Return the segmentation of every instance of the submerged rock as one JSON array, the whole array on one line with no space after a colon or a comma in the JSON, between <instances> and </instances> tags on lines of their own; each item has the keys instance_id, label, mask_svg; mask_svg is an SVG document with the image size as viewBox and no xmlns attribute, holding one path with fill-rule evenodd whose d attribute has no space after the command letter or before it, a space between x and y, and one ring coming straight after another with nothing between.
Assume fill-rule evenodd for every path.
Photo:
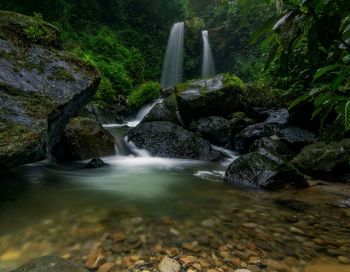
<instances>
[{"instance_id":1,"label":"submerged rock","mask_svg":"<svg viewBox=\"0 0 350 272\"><path fill-rule=\"evenodd\" d=\"M317 142L311 145L304 147L301 151L291 162L291 164L302 172L319 178L340 180L340 175L350 172L349 160L350 154L350 139L343 139L342 141L338 142L327 143L323 142Z\"/></svg>"},{"instance_id":2,"label":"submerged rock","mask_svg":"<svg viewBox=\"0 0 350 272\"><path fill-rule=\"evenodd\" d=\"M211 116L212 117L204 118L200 118L199 120L192 122L190 126L190 130L197 132L199 132L205 139L209 140L212 144L224 146L229 143L229 121L223 117Z\"/></svg>"},{"instance_id":3,"label":"submerged rock","mask_svg":"<svg viewBox=\"0 0 350 272\"><path fill-rule=\"evenodd\" d=\"M239 108L241 97L243 92L241 88L235 87L225 86L224 80L224 76L220 75L211 79L194 81L182 85L177 89L177 99L181 116L186 125L190 124L194 120L200 117L217 116L225 117ZM184 90L179 90L180 87Z\"/></svg>"},{"instance_id":4,"label":"submerged rock","mask_svg":"<svg viewBox=\"0 0 350 272\"><path fill-rule=\"evenodd\" d=\"M70 261L59 257L53 256L44 256L46 257L41 257L33 260L12 271L13 272L59 272L57 271L64 272L89 272L85 268Z\"/></svg>"},{"instance_id":5,"label":"submerged rock","mask_svg":"<svg viewBox=\"0 0 350 272\"><path fill-rule=\"evenodd\" d=\"M93 158L90 162L85 165L84 168L90 169L95 168L100 168L107 165L102 159L98 158Z\"/></svg>"},{"instance_id":6,"label":"submerged rock","mask_svg":"<svg viewBox=\"0 0 350 272\"><path fill-rule=\"evenodd\" d=\"M58 160L63 161L83 160L95 157L101 157L116 154L113 136L107 131L95 120L83 117L77 117L72 119L71 119L64 132L59 143L53 148L52 153Z\"/></svg>"},{"instance_id":7,"label":"submerged rock","mask_svg":"<svg viewBox=\"0 0 350 272\"><path fill-rule=\"evenodd\" d=\"M100 78L100 74L93 66L73 57L68 53L60 51L62 42L58 30L51 25L34 18L10 12L0 11L0 122L1 126L0 135L0 169L12 167L41 160L47 156L47 152L59 141L61 134L70 118L77 114L79 110L87 104L98 88ZM39 38L31 38L25 30L31 27L39 28L44 32Z\"/></svg>"},{"instance_id":8,"label":"submerged rock","mask_svg":"<svg viewBox=\"0 0 350 272\"><path fill-rule=\"evenodd\" d=\"M220 158L220 154L216 151L212 149L210 143L202 138L198 135L170 122L162 122L153 122L143 123L131 130L128 134L128 139L141 149L145 149L155 156L174 158L209 160L216 160Z\"/></svg>"},{"instance_id":9,"label":"submerged rock","mask_svg":"<svg viewBox=\"0 0 350 272\"><path fill-rule=\"evenodd\" d=\"M250 153L240 157L231 164L227 170L225 176L227 183L233 185L242 185L255 188L270 189L277 189L293 187L300 188L308 187L308 184L303 176L294 169L281 160L272 159L268 156L257 153Z\"/></svg>"}]
</instances>

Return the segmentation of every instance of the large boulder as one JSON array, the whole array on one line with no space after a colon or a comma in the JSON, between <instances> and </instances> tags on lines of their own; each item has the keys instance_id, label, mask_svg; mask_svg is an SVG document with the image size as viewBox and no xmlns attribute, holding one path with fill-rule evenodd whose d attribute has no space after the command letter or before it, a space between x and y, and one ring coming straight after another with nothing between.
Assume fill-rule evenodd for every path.
<instances>
[{"instance_id":1,"label":"large boulder","mask_svg":"<svg viewBox=\"0 0 350 272\"><path fill-rule=\"evenodd\" d=\"M304 188L308 187L308 184L303 176L292 167L287 164L282 160L268 154L262 154L255 152L241 156L230 165L225 174L226 182L231 185L237 185L270 190L293 187L300 188Z\"/></svg>"},{"instance_id":2,"label":"large boulder","mask_svg":"<svg viewBox=\"0 0 350 272\"><path fill-rule=\"evenodd\" d=\"M307 145L312 144L316 139L316 135L312 132L298 128L294 127L290 127L283 129L277 133L278 137L283 141L287 143L293 149L298 151L303 147Z\"/></svg>"},{"instance_id":3,"label":"large boulder","mask_svg":"<svg viewBox=\"0 0 350 272\"><path fill-rule=\"evenodd\" d=\"M211 116L212 117L204 118L200 118L199 120L192 122L189 128L193 131L195 132L199 132L203 137L204 138L208 140L213 144L217 145L224 146L229 143L229 121L223 117Z\"/></svg>"},{"instance_id":4,"label":"large boulder","mask_svg":"<svg viewBox=\"0 0 350 272\"><path fill-rule=\"evenodd\" d=\"M252 152L257 152L262 154L267 152L280 157L286 160L291 160L296 154L289 146L289 145L284 142L276 136L272 136L270 137L263 137L255 141L250 147L249 151Z\"/></svg>"},{"instance_id":5,"label":"large boulder","mask_svg":"<svg viewBox=\"0 0 350 272\"><path fill-rule=\"evenodd\" d=\"M142 122L164 121L166 121L181 125L182 121L178 111L178 107L175 94L173 94L164 99L161 103L157 103L145 117Z\"/></svg>"},{"instance_id":6,"label":"large boulder","mask_svg":"<svg viewBox=\"0 0 350 272\"><path fill-rule=\"evenodd\" d=\"M81 266L70 261L59 257L53 256L46 256L34 259L31 261L12 271L13 272L88 272L88 270L87 270Z\"/></svg>"},{"instance_id":7,"label":"large boulder","mask_svg":"<svg viewBox=\"0 0 350 272\"><path fill-rule=\"evenodd\" d=\"M180 114L185 124L188 125L194 120L198 119L199 117L218 116L226 117L231 113L238 110L241 106L240 103L243 92L242 87L235 87L225 84L223 75L219 75L211 79L194 81L181 85L177 87L177 98Z\"/></svg>"},{"instance_id":8,"label":"large boulder","mask_svg":"<svg viewBox=\"0 0 350 272\"><path fill-rule=\"evenodd\" d=\"M101 157L116 154L115 145L113 136L107 131L95 120L83 117L77 117L70 120L58 144L55 145L52 151L53 156L60 161L66 161L83 160L97 157Z\"/></svg>"},{"instance_id":9,"label":"large boulder","mask_svg":"<svg viewBox=\"0 0 350 272\"><path fill-rule=\"evenodd\" d=\"M350 173L349 159L350 157L350 139L343 139L342 141L338 142L327 143L323 142L318 142L304 147L301 151L291 162L291 164L304 173L320 178L331 179L335 179L340 180L340 175Z\"/></svg>"},{"instance_id":10,"label":"large boulder","mask_svg":"<svg viewBox=\"0 0 350 272\"><path fill-rule=\"evenodd\" d=\"M70 118L77 114L79 110L87 104L98 88L100 77L99 72L92 66L74 57L70 54L60 50L62 42L58 31L55 27L40 20L10 12L0 11L0 129L0 169L12 167L41 160L47 156L47 152L59 141L61 134Z\"/></svg>"},{"instance_id":11,"label":"large boulder","mask_svg":"<svg viewBox=\"0 0 350 272\"><path fill-rule=\"evenodd\" d=\"M213 150L209 142L201 138L199 135L189 131L175 124L168 122L160 121L158 122L152 122L142 123L128 133L128 140L134 143L138 149L145 149L153 155L162 157L171 158L195 159L212 161L219 159L220 155L217 151Z\"/></svg>"},{"instance_id":12,"label":"large boulder","mask_svg":"<svg viewBox=\"0 0 350 272\"><path fill-rule=\"evenodd\" d=\"M267 112L267 117L265 121L257 124L251 125L247 127L234 137L233 141L234 141L235 150L241 153L245 153L249 152L250 145L255 141L263 137L269 137L274 135L282 129L285 128L288 123L288 119L289 115L287 109L282 108L276 111L271 110Z\"/></svg>"}]
</instances>

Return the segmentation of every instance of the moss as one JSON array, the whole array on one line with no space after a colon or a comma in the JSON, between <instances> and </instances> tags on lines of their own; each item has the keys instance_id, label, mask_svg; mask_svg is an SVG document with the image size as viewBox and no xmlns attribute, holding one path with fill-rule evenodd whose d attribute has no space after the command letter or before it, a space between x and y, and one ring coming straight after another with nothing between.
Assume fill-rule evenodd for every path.
<instances>
[{"instance_id":1,"label":"moss","mask_svg":"<svg viewBox=\"0 0 350 272\"><path fill-rule=\"evenodd\" d=\"M240 88L240 89L244 88L244 84L243 82L238 76L230 74L226 74L225 73L223 82L226 88Z\"/></svg>"},{"instance_id":2,"label":"moss","mask_svg":"<svg viewBox=\"0 0 350 272\"><path fill-rule=\"evenodd\" d=\"M62 47L62 40L60 36L59 30L51 24L45 22L38 16L31 17L8 11L0 11L0 37L3 39L10 40L17 44L21 44L22 46L26 46L32 44L38 44L43 46L57 48L57 49Z\"/></svg>"},{"instance_id":3,"label":"moss","mask_svg":"<svg viewBox=\"0 0 350 272\"><path fill-rule=\"evenodd\" d=\"M258 84L246 84L244 90L243 100L244 104L248 107L272 107L276 106L283 105L283 102L281 98L280 91L276 89L274 89L267 85L256 83Z\"/></svg>"},{"instance_id":4,"label":"moss","mask_svg":"<svg viewBox=\"0 0 350 272\"><path fill-rule=\"evenodd\" d=\"M15 98L13 99L22 105L25 111L28 116L37 118L41 119L46 118L49 112L51 112L55 109L55 105L50 98L44 95L30 92L24 92L0 83L0 90Z\"/></svg>"},{"instance_id":5,"label":"moss","mask_svg":"<svg viewBox=\"0 0 350 272\"><path fill-rule=\"evenodd\" d=\"M67 69L60 67L55 67L55 68L51 75L49 76L48 77L49 80L55 80L64 81L68 82L76 80L75 79L75 78Z\"/></svg>"}]
</instances>

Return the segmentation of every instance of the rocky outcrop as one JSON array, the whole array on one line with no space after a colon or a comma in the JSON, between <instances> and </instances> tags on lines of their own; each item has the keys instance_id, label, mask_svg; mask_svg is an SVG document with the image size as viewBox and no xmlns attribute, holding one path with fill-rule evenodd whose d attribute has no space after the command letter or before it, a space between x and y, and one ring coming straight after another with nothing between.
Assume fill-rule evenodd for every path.
<instances>
[{"instance_id":1,"label":"rocky outcrop","mask_svg":"<svg viewBox=\"0 0 350 272\"><path fill-rule=\"evenodd\" d=\"M169 158L198 159L211 161L219 159L220 155L217 151L213 150L209 142L203 139L198 135L170 122L159 121L157 122L151 122L143 123L131 130L128 134L128 140L135 144L137 148L145 149L152 154L150 155Z\"/></svg>"},{"instance_id":2,"label":"rocky outcrop","mask_svg":"<svg viewBox=\"0 0 350 272\"><path fill-rule=\"evenodd\" d=\"M93 119L97 121L101 124L105 124L124 123L129 115L132 113L131 111L126 105L118 103L116 104L102 104L104 105L99 104L89 103L88 105L79 112L79 116L87 117Z\"/></svg>"},{"instance_id":3,"label":"rocky outcrop","mask_svg":"<svg viewBox=\"0 0 350 272\"><path fill-rule=\"evenodd\" d=\"M142 122L164 121L172 122L172 123L181 125L182 123L180 115L178 109L178 107L175 94L172 94L162 101L161 103L157 103L145 117Z\"/></svg>"},{"instance_id":4,"label":"rocky outcrop","mask_svg":"<svg viewBox=\"0 0 350 272\"><path fill-rule=\"evenodd\" d=\"M83 160L97 157L101 157L116 154L113 136L107 131L95 120L83 117L78 117L70 120L70 121L62 135L61 139L58 144L56 144L52 150L53 156L60 161L66 161Z\"/></svg>"},{"instance_id":5,"label":"rocky outcrop","mask_svg":"<svg viewBox=\"0 0 350 272\"><path fill-rule=\"evenodd\" d=\"M342 141L338 142L327 143L323 142L317 142L311 145L305 146L301 151L291 162L291 164L302 172L319 178L330 179L330 180L334 179L340 181L340 176L343 174L350 173L349 159L350 157L350 139L343 139Z\"/></svg>"},{"instance_id":6,"label":"rocky outcrop","mask_svg":"<svg viewBox=\"0 0 350 272\"><path fill-rule=\"evenodd\" d=\"M269 137L274 135L282 129L288 124L288 116L289 118L288 110L283 108L276 111L268 111L266 120L263 122L249 126L244 129L238 134L234 138L234 144L235 148L238 152L245 153L249 152L249 148L252 143L257 140L263 137Z\"/></svg>"},{"instance_id":7,"label":"rocky outcrop","mask_svg":"<svg viewBox=\"0 0 350 272\"><path fill-rule=\"evenodd\" d=\"M177 98L180 114L185 124L188 125L193 121L200 117L217 116L227 117L231 113L238 109L240 106L240 101L244 91L239 87L232 87L224 84L224 75L220 75L211 79L194 81L181 85L177 87Z\"/></svg>"},{"instance_id":8,"label":"rocky outcrop","mask_svg":"<svg viewBox=\"0 0 350 272\"><path fill-rule=\"evenodd\" d=\"M50 150L59 140L61 134L70 118L77 114L80 109L86 105L97 90L100 79L100 74L95 68L61 50L61 39L58 31L55 27L40 20L10 12L0 11L0 18L0 143L0 168L7 168L44 159Z\"/></svg>"},{"instance_id":9,"label":"rocky outcrop","mask_svg":"<svg viewBox=\"0 0 350 272\"><path fill-rule=\"evenodd\" d=\"M253 188L258 188L270 190L293 187L300 188L304 188L308 187L308 184L302 175L282 160L268 154L262 154L254 152L256 153L250 153L242 156L233 162L229 167L225 174L226 182L231 185L252 187Z\"/></svg>"},{"instance_id":10,"label":"rocky outcrop","mask_svg":"<svg viewBox=\"0 0 350 272\"><path fill-rule=\"evenodd\" d=\"M44 256L46 257L41 257L33 260L12 271L13 272L56 272L60 271L65 272L88 272L88 270L87 270L81 266L70 261L59 257L53 256Z\"/></svg>"},{"instance_id":11,"label":"rocky outcrop","mask_svg":"<svg viewBox=\"0 0 350 272\"><path fill-rule=\"evenodd\" d=\"M201 134L203 138L207 139L208 140L213 144L217 145L224 146L229 143L229 121L223 117L211 116L212 117L204 118L200 118L199 120L192 122L189 128L193 131Z\"/></svg>"},{"instance_id":12,"label":"rocky outcrop","mask_svg":"<svg viewBox=\"0 0 350 272\"><path fill-rule=\"evenodd\" d=\"M312 132L301 129L294 127L288 127L278 132L277 134L280 139L285 142L292 148L299 151L301 148L305 146L313 143L316 139L316 135Z\"/></svg>"}]
</instances>

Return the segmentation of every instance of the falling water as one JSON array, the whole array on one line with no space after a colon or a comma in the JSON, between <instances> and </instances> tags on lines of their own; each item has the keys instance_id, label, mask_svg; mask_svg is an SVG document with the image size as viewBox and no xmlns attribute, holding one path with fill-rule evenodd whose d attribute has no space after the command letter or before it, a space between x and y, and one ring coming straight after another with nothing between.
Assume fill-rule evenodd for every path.
<instances>
[{"instance_id":1,"label":"falling water","mask_svg":"<svg viewBox=\"0 0 350 272\"><path fill-rule=\"evenodd\" d=\"M202 77L207 77L215 75L215 67L212 52L209 41L208 32L209 31L205 30L203 32L202 30L203 44L203 51L202 70Z\"/></svg>"},{"instance_id":2,"label":"falling water","mask_svg":"<svg viewBox=\"0 0 350 272\"><path fill-rule=\"evenodd\" d=\"M182 82L183 64L183 59L184 37L184 22L180 22L174 24L171 30L166 52L163 68L162 74L161 85L162 89L165 89L173 87L177 84Z\"/></svg>"}]
</instances>

